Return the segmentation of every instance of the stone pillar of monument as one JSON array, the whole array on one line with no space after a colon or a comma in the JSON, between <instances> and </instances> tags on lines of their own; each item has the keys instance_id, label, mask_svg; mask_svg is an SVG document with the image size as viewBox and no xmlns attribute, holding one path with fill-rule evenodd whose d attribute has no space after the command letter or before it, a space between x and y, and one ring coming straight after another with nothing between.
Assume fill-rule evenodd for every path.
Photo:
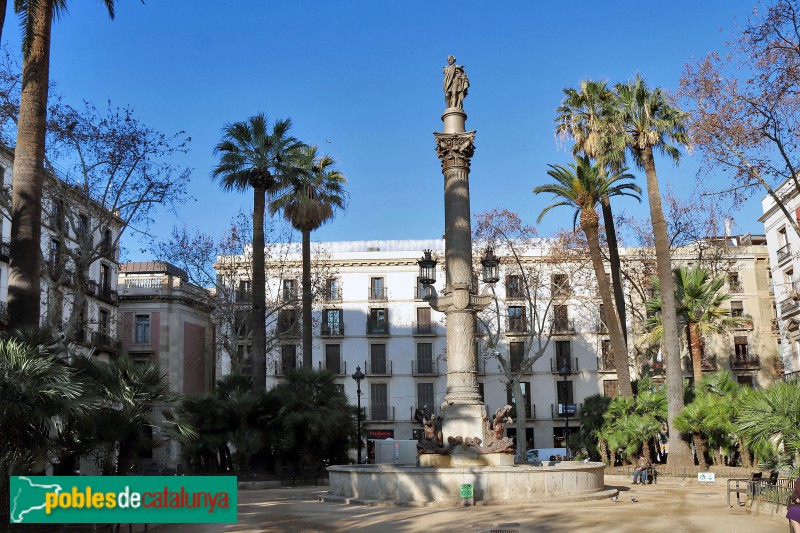
<instances>
[{"instance_id":1,"label":"stone pillar of monument","mask_svg":"<svg viewBox=\"0 0 800 533\"><path fill-rule=\"evenodd\" d=\"M466 113L459 107L450 107L443 112L444 133L435 133L437 155L441 161L444 178L445 218L445 255L446 285L441 295L430 300L431 307L446 314L447 358L447 387L442 412L444 418L443 433L445 438L454 436L483 438L483 427L486 409L482 402L478 390L475 347L475 313L486 307L491 301L491 296L476 295L472 280L472 251L469 185L470 159L474 151L475 131L465 131Z\"/></svg>"}]
</instances>

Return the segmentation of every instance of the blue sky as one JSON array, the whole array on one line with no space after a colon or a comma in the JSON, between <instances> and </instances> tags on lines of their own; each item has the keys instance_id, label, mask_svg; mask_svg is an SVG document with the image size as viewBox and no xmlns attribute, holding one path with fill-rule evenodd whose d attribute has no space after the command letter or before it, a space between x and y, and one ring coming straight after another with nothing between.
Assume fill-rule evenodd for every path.
<instances>
[{"instance_id":1,"label":"blue sky","mask_svg":"<svg viewBox=\"0 0 800 533\"><path fill-rule=\"evenodd\" d=\"M218 235L240 209L250 210L252 195L222 193L209 177L222 124L244 119L261 110L272 118L292 117L295 136L333 156L348 179L350 209L313 235L314 240L420 239L440 237L443 231L443 182L431 132L440 131L443 108L442 69L449 53L465 66L472 86L465 102L468 129L478 130L471 174L472 214L500 206L516 211L531 223L551 199L532 195L531 189L546 178L547 163L569 163L570 155L553 137L553 118L564 88L588 77L623 81L640 71L651 84L674 90L686 62L721 48L738 16L740 20L752 9L752 2L723 0L648 2L635 1L515 2L462 1L458 2L302 1L297 2L176 0L117 0L117 19L110 22L100 2L71 1L69 12L54 24L50 75L68 100L133 106L143 121L166 132L185 131L191 136L190 153L175 162L193 168L191 199L177 216L161 212L151 233L166 235L173 225L185 225ZM687 195L692 193L699 162L689 155L678 168L664 162L659 165L660 181ZM736 230L763 234L757 197L744 205L736 219ZM125 242L130 260L148 259L147 243L137 242L132 232ZM538 226L543 236L573 219L565 210ZM9 12L4 41L18 50L17 20ZM646 214L646 207L624 199L617 209ZM644 188L644 173L636 173Z\"/></svg>"}]
</instances>

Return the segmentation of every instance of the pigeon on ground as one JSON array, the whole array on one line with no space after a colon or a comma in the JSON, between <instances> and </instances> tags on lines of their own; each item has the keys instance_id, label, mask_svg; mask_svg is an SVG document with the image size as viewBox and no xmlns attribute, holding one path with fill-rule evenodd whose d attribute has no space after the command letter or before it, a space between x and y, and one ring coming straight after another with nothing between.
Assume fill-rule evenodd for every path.
<instances>
[{"instance_id":1,"label":"pigeon on ground","mask_svg":"<svg viewBox=\"0 0 800 533\"><path fill-rule=\"evenodd\" d=\"M612 503L616 503L618 500L618 496L614 496L610 498Z\"/></svg>"},{"instance_id":2,"label":"pigeon on ground","mask_svg":"<svg viewBox=\"0 0 800 533\"><path fill-rule=\"evenodd\" d=\"M638 500L635 496L631 496L631 501L634 502L638 502Z\"/></svg>"}]
</instances>

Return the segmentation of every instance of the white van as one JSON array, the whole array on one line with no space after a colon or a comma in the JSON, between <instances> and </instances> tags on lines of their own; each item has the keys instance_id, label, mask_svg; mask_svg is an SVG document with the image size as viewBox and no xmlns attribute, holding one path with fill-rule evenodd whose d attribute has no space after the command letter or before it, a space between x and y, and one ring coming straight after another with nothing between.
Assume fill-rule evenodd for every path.
<instances>
[{"instance_id":1,"label":"white van","mask_svg":"<svg viewBox=\"0 0 800 533\"><path fill-rule=\"evenodd\" d=\"M544 462L549 462L551 457L560 456L563 458L567 458L567 452L566 448L541 448L537 449L531 449L526 452L527 461L531 463Z\"/></svg>"}]
</instances>

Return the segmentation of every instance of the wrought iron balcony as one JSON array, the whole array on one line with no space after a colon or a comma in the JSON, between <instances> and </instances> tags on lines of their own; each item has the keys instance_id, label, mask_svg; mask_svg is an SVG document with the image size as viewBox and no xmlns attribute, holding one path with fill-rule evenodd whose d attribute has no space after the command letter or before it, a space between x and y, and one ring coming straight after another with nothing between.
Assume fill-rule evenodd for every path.
<instances>
[{"instance_id":1,"label":"wrought iron balcony","mask_svg":"<svg viewBox=\"0 0 800 533\"><path fill-rule=\"evenodd\" d=\"M527 321L523 318L516 318L506 317L506 326L505 331L507 335L522 335L527 334L528 330Z\"/></svg>"},{"instance_id":2,"label":"wrought iron balcony","mask_svg":"<svg viewBox=\"0 0 800 533\"><path fill-rule=\"evenodd\" d=\"M388 360L380 361L382 360L377 360L373 361L365 361L365 373L369 376L388 376L392 375L392 361Z\"/></svg>"},{"instance_id":3,"label":"wrought iron balcony","mask_svg":"<svg viewBox=\"0 0 800 533\"><path fill-rule=\"evenodd\" d=\"M276 328L276 332L278 336L288 338L295 338L301 336L301 330L300 325L298 321L294 321L291 323L287 323L279 324Z\"/></svg>"},{"instance_id":4,"label":"wrought iron balcony","mask_svg":"<svg viewBox=\"0 0 800 533\"><path fill-rule=\"evenodd\" d=\"M744 322L736 325L734 329L739 330L753 330L754 325L753 324L753 317L748 314L743 314L739 316Z\"/></svg>"},{"instance_id":5,"label":"wrought iron balcony","mask_svg":"<svg viewBox=\"0 0 800 533\"><path fill-rule=\"evenodd\" d=\"M781 317L784 318L800 309L800 303L792 298L788 298L780 302L780 307Z\"/></svg>"},{"instance_id":6,"label":"wrought iron balcony","mask_svg":"<svg viewBox=\"0 0 800 533\"><path fill-rule=\"evenodd\" d=\"M524 291L520 288L514 288L506 287L506 300L521 300L525 298Z\"/></svg>"},{"instance_id":7,"label":"wrought iron balcony","mask_svg":"<svg viewBox=\"0 0 800 533\"><path fill-rule=\"evenodd\" d=\"M729 281L729 292L732 293L743 293L743 286L741 282L742 281Z\"/></svg>"},{"instance_id":8,"label":"wrought iron balcony","mask_svg":"<svg viewBox=\"0 0 800 533\"><path fill-rule=\"evenodd\" d=\"M701 368L703 372L717 371L718 365L716 356L712 355L707 355L701 359ZM685 365L687 369L693 369L693 364L691 355L688 355L683 358Z\"/></svg>"},{"instance_id":9,"label":"wrought iron balcony","mask_svg":"<svg viewBox=\"0 0 800 533\"><path fill-rule=\"evenodd\" d=\"M97 291L96 297L105 301L112 304L118 302L118 292L110 287L99 286L98 293Z\"/></svg>"},{"instance_id":10,"label":"wrought iron balcony","mask_svg":"<svg viewBox=\"0 0 800 533\"><path fill-rule=\"evenodd\" d=\"M366 410L366 419L369 421L394 421L394 406L389 405L388 403L371 403Z\"/></svg>"},{"instance_id":11,"label":"wrought iron balcony","mask_svg":"<svg viewBox=\"0 0 800 533\"><path fill-rule=\"evenodd\" d=\"M420 336L434 336L437 334L436 329L436 323L431 321L419 322L414 321L412 327L413 335Z\"/></svg>"},{"instance_id":12,"label":"wrought iron balcony","mask_svg":"<svg viewBox=\"0 0 800 533\"><path fill-rule=\"evenodd\" d=\"M245 289L238 289L235 293L235 298L237 303L252 303L252 291Z\"/></svg>"},{"instance_id":13,"label":"wrought iron balcony","mask_svg":"<svg viewBox=\"0 0 800 533\"><path fill-rule=\"evenodd\" d=\"M554 320L553 325L553 333L556 335L570 335L575 334L574 319L565 319L562 318Z\"/></svg>"},{"instance_id":14,"label":"wrought iron balcony","mask_svg":"<svg viewBox=\"0 0 800 533\"><path fill-rule=\"evenodd\" d=\"M598 372L605 373L616 373L616 367L615 362L612 356L602 356L598 358L597 362L598 368Z\"/></svg>"},{"instance_id":15,"label":"wrought iron balcony","mask_svg":"<svg viewBox=\"0 0 800 533\"><path fill-rule=\"evenodd\" d=\"M438 375L438 373L435 361L431 360L424 359L420 360L412 360L412 375Z\"/></svg>"},{"instance_id":16,"label":"wrought iron balcony","mask_svg":"<svg viewBox=\"0 0 800 533\"><path fill-rule=\"evenodd\" d=\"M567 404L561 403L556 404L551 404L551 417L555 419L556 418L577 417L579 413L583 403L571 403Z\"/></svg>"},{"instance_id":17,"label":"wrought iron balcony","mask_svg":"<svg viewBox=\"0 0 800 533\"><path fill-rule=\"evenodd\" d=\"M780 264L787 260L791 258L792 254L791 244L788 243L778 249L776 254L779 265Z\"/></svg>"},{"instance_id":18,"label":"wrought iron balcony","mask_svg":"<svg viewBox=\"0 0 800 533\"><path fill-rule=\"evenodd\" d=\"M369 287L368 292L368 299L371 301L384 301L388 300L388 292L387 288Z\"/></svg>"},{"instance_id":19,"label":"wrought iron balcony","mask_svg":"<svg viewBox=\"0 0 800 533\"><path fill-rule=\"evenodd\" d=\"M302 366L296 359L293 361L287 359L283 361L276 361L274 369L274 375L277 377L284 377L288 372L296 369Z\"/></svg>"},{"instance_id":20,"label":"wrought iron balcony","mask_svg":"<svg viewBox=\"0 0 800 533\"><path fill-rule=\"evenodd\" d=\"M347 375L347 368L346 361L340 356L338 359L330 360L326 358L323 365L322 361L319 362L319 369L322 370L322 369L327 370L339 376L343 376Z\"/></svg>"},{"instance_id":21,"label":"wrought iron balcony","mask_svg":"<svg viewBox=\"0 0 800 533\"><path fill-rule=\"evenodd\" d=\"M759 357L757 354L749 353L745 355L740 355L732 354L730 357L730 368L733 370L759 370L761 365Z\"/></svg>"},{"instance_id":22,"label":"wrought iron balcony","mask_svg":"<svg viewBox=\"0 0 800 533\"><path fill-rule=\"evenodd\" d=\"M384 336L389 335L389 326L388 322L384 320L382 321L368 319L366 323L366 335L377 335Z\"/></svg>"},{"instance_id":23,"label":"wrought iron balcony","mask_svg":"<svg viewBox=\"0 0 800 533\"><path fill-rule=\"evenodd\" d=\"M574 374L579 371L577 356L573 358L551 358L551 373L556 374L560 374L561 368L566 365L567 369L569 373Z\"/></svg>"},{"instance_id":24,"label":"wrought iron balcony","mask_svg":"<svg viewBox=\"0 0 800 533\"><path fill-rule=\"evenodd\" d=\"M100 350L115 353L119 353L121 350L121 341L109 335L99 332L92 332L91 336L92 340L92 345Z\"/></svg>"},{"instance_id":25,"label":"wrought iron balcony","mask_svg":"<svg viewBox=\"0 0 800 533\"><path fill-rule=\"evenodd\" d=\"M327 288L323 295L323 300L325 303L338 302L342 302L342 290L340 289Z\"/></svg>"},{"instance_id":26,"label":"wrought iron balcony","mask_svg":"<svg viewBox=\"0 0 800 533\"><path fill-rule=\"evenodd\" d=\"M321 330L320 335L326 337L339 337L344 335L344 324L327 324L323 323L321 326Z\"/></svg>"},{"instance_id":27,"label":"wrought iron balcony","mask_svg":"<svg viewBox=\"0 0 800 533\"><path fill-rule=\"evenodd\" d=\"M784 373L782 377L783 381L791 383L794 382L799 382L800 380L800 371L794 371L792 372Z\"/></svg>"},{"instance_id":28,"label":"wrought iron balcony","mask_svg":"<svg viewBox=\"0 0 800 533\"><path fill-rule=\"evenodd\" d=\"M281 299L283 303L287 303L296 302L299 300L299 291L295 288L283 288L281 292Z\"/></svg>"},{"instance_id":29,"label":"wrought iron balcony","mask_svg":"<svg viewBox=\"0 0 800 533\"><path fill-rule=\"evenodd\" d=\"M99 255L108 259L115 261L117 256L117 247L112 244L108 243L104 243L99 246L98 251Z\"/></svg>"}]
</instances>

